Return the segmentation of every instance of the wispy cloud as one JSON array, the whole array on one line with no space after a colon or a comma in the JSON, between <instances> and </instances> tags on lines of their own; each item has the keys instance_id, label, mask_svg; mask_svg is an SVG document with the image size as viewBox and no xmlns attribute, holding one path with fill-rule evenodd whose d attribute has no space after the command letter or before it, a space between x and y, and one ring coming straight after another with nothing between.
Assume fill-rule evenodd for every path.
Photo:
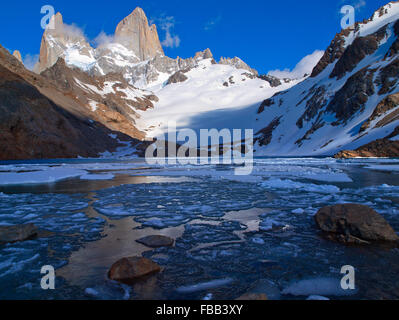
<instances>
[{"instance_id":1,"label":"wispy cloud","mask_svg":"<svg viewBox=\"0 0 399 320\"><path fill-rule=\"evenodd\" d=\"M269 76L270 75L280 78L284 78L295 79L302 78L306 74L310 74L315 66L320 60L324 53L324 52L320 50L316 50L311 54L306 56L297 64L293 70L288 69L280 70L274 70L269 72Z\"/></svg>"},{"instance_id":2,"label":"wispy cloud","mask_svg":"<svg viewBox=\"0 0 399 320\"><path fill-rule=\"evenodd\" d=\"M96 47L99 47L105 45L110 44L115 42L115 38L114 35L108 35L103 31L101 31L92 41Z\"/></svg>"},{"instance_id":3,"label":"wispy cloud","mask_svg":"<svg viewBox=\"0 0 399 320\"><path fill-rule=\"evenodd\" d=\"M367 5L366 0L341 0L340 4L340 8L341 7L345 5L350 5L357 11L361 10L361 9Z\"/></svg>"},{"instance_id":4,"label":"wispy cloud","mask_svg":"<svg viewBox=\"0 0 399 320\"><path fill-rule=\"evenodd\" d=\"M364 0L359 0L353 3L353 7L357 10L359 10L361 8L366 6L366 1Z\"/></svg>"},{"instance_id":5,"label":"wispy cloud","mask_svg":"<svg viewBox=\"0 0 399 320\"><path fill-rule=\"evenodd\" d=\"M211 30L218 24L219 24L222 19L222 18L220 15L206 22L204 26L204 30L207 31Z\"/></svg>"},{"instance_id":6,"label":"wispy cloud","mask_svg":"<svg viewBox=\"0 0 399 320\"><path fill-rule=\"evenodd\" d=\"M158 24L159 28L165 32L165 36L163 41L161 42L162 46L169 48L175 48L179 47L181 43L181 39L178 35L174 33L174 28L176 24L175 18L172 16L164 16L164 17L152 19L150 23L154 23Z\"/></svg>"},{"instance_id":7,"label":"wispy cloud","mask_svg":"<svg viewBox=\"0 0 399 320\"><path fill-rule=\"evenodd\" d=\"M24 66L29 70L33 70L34 66L38 63L39 59L39 54L26 54L23 59Z\"/></svg>"}]
</instances>

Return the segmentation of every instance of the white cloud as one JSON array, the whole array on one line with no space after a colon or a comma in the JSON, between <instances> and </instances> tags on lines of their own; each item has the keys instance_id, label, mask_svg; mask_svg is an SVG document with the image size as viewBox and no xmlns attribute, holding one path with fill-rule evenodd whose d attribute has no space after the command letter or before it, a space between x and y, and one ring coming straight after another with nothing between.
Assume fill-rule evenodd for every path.
<instances>
[{"instance_id":1,"label":"white cloud","mask_svg":"<svg viewBox=\"0 0 399 320\"><path fill-rule=\"evenodd\" d=\"M358 10L363 7L366 6L366 1L364 0L359 0L357 1L353 4L353 5L356 10Z\"/></svg>"},{"instance_id":2,"label":"white cloud","mask_svg":"<svg viewBox=\"0 0 399 320\"><path fill-rule=\"evenodd\" d=\"M311 54L306 56L297 64L293 70L288 69L280 70L274 70L269 72L268 74L275 77L280 78L286 78L293 79L302 78L306 74L310 74L315 66L320 60L325 51L317 50Z\"/></svg>"},{"instance_id":3,"label":"white cloud","mask_svg":"<svg viewBox=\"0 0 399 320\"><path fill-rule=\"evenodd\" d=\"M96 38L94 38L92 42L96 45L95 46L99 47L103 45L108 45L106 44L114 43L115 41L115 39L113 35L108 35L103 31L101 31L100 34L98 34Z\"/></svg>"},{"instance_id":4,"label":"white cloud","mask_svg":"<svg viewBox=\"0 0 399 320\"><path fill-rule=\"evenodd\" d=\"M71 38L82 38L87 39L85 35L83 30L75 24L71 24L71 25L64 23L63 26L63 33Z\"/></svg>"},{"instance_id":5,"label":"white cloud","mask_svg":"<svg viewBox=\"0 0 399 320\"><path fill-rule=\"evenodd\" d=\"M359 10L367 5L366 0L341 0L340 4L341 6L346 5L351 5L355 10L359 11ZM339 9L339 14L341 14L340 10Z\"/></svg>"},{"instance_id":6,"label":"white cloud","mask_svg":"<svg viewBox=\"0 0 399 320\"><path fill-rule=\"evenodd\" d=\"M210 20L205 24L204 29L206 31L208 31L212 29L221 21L222 17L220 16L219 16L215 18Z\"/></svg>"},{"instance_id":7,"label":"white cloud","mask_svg":"<svg viewBox=\"0 0 399 320\"><path fill-rule=\"evenodd\" d=\"M166 16L168 17L164 17L156 19L156 21L158 21L160 29L164 31L165 31L165 39L161 42L162 46L170 48L176 48L180 46L181 41L179 36L173 33L173 28L175 27L176 21L175 23L175 18L172 16Z\"/></svg>"},{"instance_id":8,"label":"white cloud","mask_svg":"<svg viewBox=\"0 0 399 320\"><path fill-rule=\"evenodd\" d=\"M38 63L39 59L39 54L33 54L35 55L30 54L26 54L24 58L23 59L24 66L29 70L33 70L34 66Z\"/></svg>"}]
</instances>

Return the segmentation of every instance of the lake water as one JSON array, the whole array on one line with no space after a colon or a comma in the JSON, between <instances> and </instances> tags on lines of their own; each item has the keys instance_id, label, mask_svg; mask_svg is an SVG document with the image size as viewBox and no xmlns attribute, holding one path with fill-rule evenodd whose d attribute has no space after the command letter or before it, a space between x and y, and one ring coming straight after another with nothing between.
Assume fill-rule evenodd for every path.
<instances>
[{"instance_id":1,"label":"lake water","mask_svg":"<svg viewBox=\"0 0 399 320\"><path fill-rule=\"evenodd\" d=\"M264 292L272 299L305 299L311 295L321 295L333 299L399 299L399 250L380 246L360 247L346 247L323 239L316 228L313 217L320 207L341 203L357 203L369 205L385 217L395 230L399 231L399 159L337 160L329 158L285 159L254 159L254 172L249 176L235 176L233 165L148 166L143 160L120 161L114 160L67 160L0 163L0 225L31 223L51 233L34 240L0 246L0 299L204 299L234 299L247 292ZM110 266L121 257L142 255L155 261L164 268L161 274L133 287L118 284L108 280L106 275ZM156 234L167 235L177 240L173 248L150 249L136 242L141 237ZM45 291L40 288L41 268L44 264L56 267L56 290ZM345 291L340 288L341 268L346 264L356 268L356 291Z\"/></svg>"}]
</instances>

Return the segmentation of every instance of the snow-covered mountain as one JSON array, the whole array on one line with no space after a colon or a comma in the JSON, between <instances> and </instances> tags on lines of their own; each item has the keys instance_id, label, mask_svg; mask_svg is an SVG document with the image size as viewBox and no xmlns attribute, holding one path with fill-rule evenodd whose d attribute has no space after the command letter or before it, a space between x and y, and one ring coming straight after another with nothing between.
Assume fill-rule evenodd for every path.
<instances>
[{"instance_id":1,"label":"snow-covered mountain","mask_svg":"<svg viewBox=\"0 0 399 320\"><path fill-rule=\"evenodd\" d=\"M162 133L168 119L178 121L179 128L186 125L197 116L219 110L236 110L248 105L256 104L275 93L288 88L295 84L298 80L281 80L266 76L260 77L257 72L239 58L222 58L218 64L209 49L198 52L191 58L184 59L180 58L173 59L165 56L157 32L156 25L150 26L142 8L136 8L133 12L119 23L113 36L103 41L96 47L92 47L80 30L64 23L62 15L58 13L51 19L55 29L47 29L42 38L40 58L35 70L47 78L56 82L70 94L80 100L93 114L93 119L101 121L112 130L118 130L135 138L153 137ZM135 129L130 128L126 121L120 122L115 126L109 118L110 110L128 118Z\"/></svg>"},{"instance_id":2,"label":"snow-covered mountain","mask_svg":"<svg viewBox=\"0 0 399 320\"><path fill-rule=\"evenodd\" d=\"M166 132L168 121L175 121L178 129L254 129L256 156L290 156L333 155L340 152L340 156L394 156L398 154L399 100L398 74L399 68L399 2L391 2L374 13L372 17L337 34L311 74L299 79L280 79L259 74L239 58L223 58L217 63L209 49L197 53L191 58L169 58L164 54L155 25L150 26L143 9L137 8L117 25L115 34L94 47L77 28L65 24L60 13L52 17L56 29L45 31L41 45L40 60L35 70L58 86L66 96L73 97L90 117L114 131L119 131L140 140L161 136Z\"/></svg>"},{"instance_id":3,"label":"snow-covered mountain","mask_svg":"<svg viewBox=\"0 0 399 320\"><path fill-rule=\"evenodd\" d=\"M399 124L398 94L399 90L398 78L399 70L399 2L391 2L375 12L369 20L356 24L336 35L310 77L292 88L264 101L259 111L259 121L264 127L259 131L256 148L259 155L331 155L345 149L355 149L379 139L390 137ZM379 155L369 150L368 156Z\"/></svg>"},{"instance_id":4,"label":"snow-covered mountain","mask_svg":"<svg viewBox=\"0 0 399 320\"><path fill-rule=\"evenodd\" d=\"M165 83L172 75L179 71L185 71L198 66L198 62L204 59L214 59L209 48L201 52L197 52L193 58L183 59L179 57L175 59L165 56L155 25L150 25L144 12L141 8L137 8L117 25L114 35L98 41L97 47L92 47L81 31L77 28L64 23L61 13L54 15L52 19L53 29L47 28L42 39L39 61L35 68L36 72L40 73L54 65L59 58L63 58L68 66L72 68L78 68L94 76L102 76L112 73L117 73L123 76L131 85L144 89ZM257 72L244 63L240 58L223 58L220 63L247 70L252 73L257 74Z\"/></svg>"}]
</instances>

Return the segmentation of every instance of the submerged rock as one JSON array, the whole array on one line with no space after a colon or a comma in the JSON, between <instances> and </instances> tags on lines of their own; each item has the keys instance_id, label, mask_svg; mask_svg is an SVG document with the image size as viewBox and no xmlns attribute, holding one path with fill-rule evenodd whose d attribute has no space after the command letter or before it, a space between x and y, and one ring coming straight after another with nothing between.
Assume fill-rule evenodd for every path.
<instances>
[{"instance_id":1,"label":"submerged rock","mask_svg":"<svg viewBox=\"0 0 399 320\"><path fill-rule=\"evenodd\" d=\"M319 210L315 217L316 224L320 229L328 234L329 239L338 241L347 244L366 244L370 242L395 242L399 241L399 238L393 229L386 220L373 209L367 206L356 204L340 204L338 205L325 207Z\"/></svg>"},{"instance_id":2,"label":"submerged rock","mask_svg":"<svg viewBox=\"0 0 399 320\"><path fill-rule=\"evenodd\" d=\"M23 225L5 226L0 226L0 243L11 243L23 241L32 239L38 236L38 232L39 232L38 228L33 224L27 224Z\"/></svg>"},{"instance_id":3,"label":"submerged rock","mask_svg":"<svg viewBox=\"0 0 399 320\"><path fill-rule=\"evenodd\" d=\"M247 293L236 299L238 301L263 301L268 300L268 297L263 293Z\"/></svg>"},{"instance_id":4,"label":"submerged rock","mask_svg":"<svg viewBox=\"0 0 399 320\"><path fill-rule=\"evenodd\" d=\"M114 263L108 273L108 277L112 280L127 284L133 284L138 281L143 280L150 276L160 272L162 268L157 264L151 260L143 257L127 257L129 258L124 258Z\"/></svg>"},{"instance_id":5,"label":"submerged rock","mask_svg":"<svg viewBox=\"0 0 399 320\"><path fill-rule=\"evenodd\" d=\"M142 244L148 247L153 248L165 247L169 247L173 246L175 240L169 237L158 235L151 235L153 236L149 236L136 240L137 242Z\"/></svg>"}]
</instances>

